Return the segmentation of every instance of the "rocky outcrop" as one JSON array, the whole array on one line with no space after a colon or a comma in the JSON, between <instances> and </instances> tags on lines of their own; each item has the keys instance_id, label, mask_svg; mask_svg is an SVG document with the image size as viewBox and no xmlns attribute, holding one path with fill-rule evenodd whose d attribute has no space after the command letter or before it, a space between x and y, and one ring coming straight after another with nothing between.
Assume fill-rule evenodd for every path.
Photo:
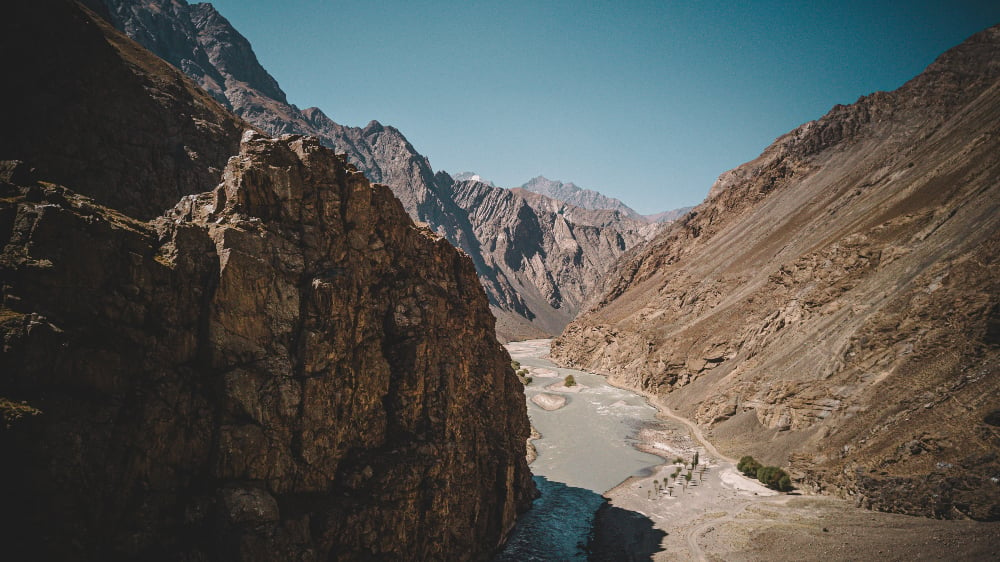
<instances>
[{"instance_id":1,"label":"rocky outcrop","mask_svg":"<svg viewBox=\"0 0 1000 562\"><path fill-rule=\"evenodd\" d=\"M545 251L564 243L553 238L555 220L549 216L534 216L533 206L520 203L507 192L486 182L457 182L444 172L434 173L427 158L419 154L398 129L373 121L363 128L339 125L317 108L300 109L288 103L283 92L260 65L247 41L208 3L189 5L182 0L143 2L135 0L104 0L117 27L194 78L203 88L262 131L272 135L292 133L314 136L327 146L341 152L373 182L388 184L413 219L426 224L472 257L497 319L498 336L503 340L526 339L559 333L594 291L595 283L623 250L647 238L633 234L638 228L628 220L607 224L601 236L612 243L598 242L580 244L582 254L571 268L567 266L565 253ZM498 245L493 236L511 232L543 238L518 240L503 246L504 255L497 255L487 248ZM453 184L477 185L460 191L477 193L461 201L454 199ZM574 225L565 215L559 222L568 226L559 231L594 230L593 224ZM494 214L468 206L486 201L506 201L490 207ZM604 247L612 252L587 254L592 247Z\"/></svg>"},{"instance_id":2,"label":"rocky outcrop","mask_svg":"<svg viewBox=\"0 0 1000 562\"><path fill-rule=\"evenodd\" d=\"M13 559L330 560L393 558L428 559L488 559L534 493L524 456L529 431L522 389L494 335L493 318L471 262L434 233L413 224L396 198L314 140L291 135L272 140L250 130L209 191L180 198L167 214L151 221L125 213L157 176L112 185L119 209L89 190L79 191L48 181L48 155L29 153L30 163L0 164L0 414L0 494L5 498L0 531L5 555ZM66 41L97 31L112 48L94 48L80 73L119 66L115 60L141 49L71 1L24 2L13 33L27 39L58 23ZM189 108L170 93L198 90L170 66L127 59L123 66L146 80L142 91L154 101L170 101L183 117L203 111L224 116L222 108L202 93ZM88 119L111 111L89 98L86 111L75 114L58 105L49 109L73 130L86 130ZM219 129L207 125L177 131L184 146L208 143ZM46 98L59 81L27 82L21 91ZM154 155L156 141L137 133L129 150ZM52 129L50 143L57 145L62 129ZM90 186L89 168L82 168L81 181ZM168 118L149 114L143 124ZM69 166L53 168L72 179ZM108 92L130 85L106 83ZM70 41L62 49L84 48Z\"/></svg>"},{"instance_id":3,"label":"rocky outcrop","mask_svg":"<svg viewBox=\"0 0 1000 562\"><path fill-rule=\"evenodd\" d=\"M1000 518L999 439L992 414L1000 407L998 316L1000 309L1000 167L997 131L1000 115L1000 27L981 32L941 57L924 72L895 92L868 95L782 137L755 160L722 175L706 201L640 251L632 252L609 279L599 306L569 326L553 346L553 356L562 363L606 372L619 382L664 396L667 403L711 431L712 439L733 456L750 454L769 463L790 465L802 485L851 495L872 508L943 517Z\"/></svg>"}]
</instances>

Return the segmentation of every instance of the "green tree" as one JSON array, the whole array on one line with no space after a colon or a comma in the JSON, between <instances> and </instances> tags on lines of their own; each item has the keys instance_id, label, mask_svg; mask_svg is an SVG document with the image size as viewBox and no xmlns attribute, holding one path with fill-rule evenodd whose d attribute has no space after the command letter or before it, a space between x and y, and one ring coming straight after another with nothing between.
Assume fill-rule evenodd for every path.
<instances>
[{"instance_id":1,"label":"green tree","mask_svg":"<svg viewBox=\"0 0 1000 562\"><path fill-rule=\"evenodd\" d=\"M789 476L786 474L780 478L778 482L778 490L783 492L787 492L793 489L791 481Z\"/></svg>"},{"instance_id":2,"label":"green tree","mask_svg":"<svg viewBox=\"0 0 1000 562\"><path fill-rule=\"evenodd\" d=\"M745 475L752 478L757 478L757 472L763 466L751 456L743 456L740 460L737 466L738 470Z\"/></svg>"},{"instance_id":3,"label":"green tree","mask_svg":"<svg viewBox=\"0 0 1000 562\"><path fill-rule=\"evenodd\" d=\"M576 382L572 374L566 376L564 382L564 386L569 387L575 386Z\"/></svg>"},{"instance_id":4,"label":"green tree","mask_svg":"<svg viewBox=\"0 0 1000 562\"><path fill-rule=\"evenodd\" d=\"M791 489L791 483L787 473L780 468L775 466L765 466L758 469L757 474L757 479L763 484L769 488L781 491L787 491Z\"/></svg>"},{"instance_id":5,"label":"green tree","mask_svg":"<svg viewBox=\"0 0 1000 562\"><path fill-rule=\"evenodd\" d=\"M699 464L699 453L697 450L694 455L693 465L696 466Z\"/></svg>"}]
</instances>

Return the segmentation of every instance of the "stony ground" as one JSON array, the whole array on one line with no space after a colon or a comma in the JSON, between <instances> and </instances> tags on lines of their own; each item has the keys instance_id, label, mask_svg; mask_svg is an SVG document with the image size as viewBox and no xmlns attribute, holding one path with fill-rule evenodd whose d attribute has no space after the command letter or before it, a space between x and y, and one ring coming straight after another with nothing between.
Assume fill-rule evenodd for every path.
<instances>
[{"instance_id":1,"label":"stony ground","mask_svg":"<svg viewBox=\"0 0 1000 562\"><path fill-rule=\"evenodd\" d=\"M666 411L667 428L642 430L638 447L669 459L650 476L630 479L607 493L613 507L601 520L607 534L629 536L629 521L614 515L637 511L652 520L656 528L666 534L652 560L887 560L977 560L1000 559L1000 523L981 523L973 521L946 521L871 511L855 507L850 501L830 497L776 493L739 474L732 460L719 455L709 443L700 441L685 423L671 417ZM696 450L701 464L693 469L690 484L684 479ZM681 457L686 463L669 462ZM638 543L635 548L642 551L646 546ZM679 479L672 477L680 467Z\"/></svg>"}]
</instances>

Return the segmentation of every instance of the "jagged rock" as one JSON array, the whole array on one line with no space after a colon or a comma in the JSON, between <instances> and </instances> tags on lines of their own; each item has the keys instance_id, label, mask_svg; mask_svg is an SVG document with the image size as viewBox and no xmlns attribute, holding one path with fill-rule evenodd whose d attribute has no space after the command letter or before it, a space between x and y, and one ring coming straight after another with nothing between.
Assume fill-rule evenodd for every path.
<instances>
[{"instance_id":1,"label":"jagged rock","mask_svg":"<svg viewBox=\"0 0 1000 562\"><path fill-rule=\"evenodd\" d=\"M26 163L0 163L0 413L0 495L5 497L0 532L5 555L14 559L469 559L487 559L531 498L533 488L524 458L528 426L522 388L494 334L493 320L472 264L443 239L413 224L396 198L314 140L293 136L272 140L248 130L210 190L177 198L168 214L147 222L144 214L176 187L197 189L173 176L158 184L156 156L163 145L141 128L217 114L226 118L169 131L184 146L210 146L242 123L201 92L188 80L73 2L48 0L6 7L4 41L25 45L42 36L54 43L20 51L16 68L59 67L56 51L83 65L70 76L94 74L105 82L72 81L64 94L86 107L52 105L46 119L67 124L44 132L50 139L23 151ZM113 182L98 190L102 171L45 153L79 130L104 131L105 101L143 107L133 138L125 124L115 133L131 141L117 156L135 183ZM37 72L18 78L16 94L49 99L66 83ZM191 178L210 177L211 161L192 159ZM15 103L2 111L3 123L21 123L10 116L22 108ZM49 183L51 170L68 184ZM4 135L31 134L12 127ZM72 190L74 176L85 187Z\"/></svg>"},{"instance_id":2,"label":"jagged rock","mask_svg":"<svg viewBox=\"0 0 1000 562\"><path fill-rule=\"evenodd\" d=\"M276 135L292 133L316 136L323 144L341 152L373 182L389 185L414 221L422 222L471 256L498 321L498 334L502 340L529 339L557 333L583 308L596 287L596 283L620 254L653 234L650 228L639 234L644 221L619 214L621 221L605 221L599 226L586 222L577 225L567 214L558 220L545 211L535 215L536 205L525 205L507 191L484 182L457 182L444 172L434 173L427 158L419 154L399 130L372 120L365 128L341 126L317 108L300 109L288 103L274 79L261 67L247 41L209 4L188 5L185 1L104 0L117 27L194 78L203 88L265 133ZM586 230L586 240L574 240L574 231ZM488 212L479 206L486 202L498 202ZM547 250L558 246L561 250L551 253ZM501 244L494 237L505 236Z\"/></svg>"},{"instance_id":3,"label":"jagged rock","mask_svg":"<svg viewBox=\"0 0 1000 562\"><path fill-rule=\"evenodd\" d=\"M720 176L706 201L645 246L627 255L608 278L598 307L571 324L552 346L552 356L565 365L608 373L618 382L663 395L668 404L714 430L719 446L737 458L748 453L770 464L790 463L805 485L864 496L869 507L935 516L997 518L1000 495L994 479L1000 470L996 456L971 454L1000 448L997 435L984 422L997 407L1000 281L1000 141L995 133L1000 119L1000 27L993 27L942 55L920 75L895 91L873 93L782 136L754 160ZM912 454L914 434L939 434L934 454ZM926 451L926 438L915 450Z\"/></svg>"},{"instance_id":4,"label":"jagged rock","mask_svg":"<svg viewBox=\"0 0 1000 562\"><path fill-rule=\"evenodd\" d=\"M154 553L259 559L393 556L478 558L489 553L530 500L530 475L524 462L525 406L508 358L493 336L492 320L471 264L443 240L414 226L390 191L371 185L315 141L293 136L273 141L249 132L216 191L184 198L169 215L152 223L137 222L58 186L36 203L27 200L28 185L2 203L4 304L1 395L26 402L43 413L4 435L5 467L5 496L21 505L22 521L7 538L44 537L55 553L142 556Z\"/></svg>"}]
</instances>

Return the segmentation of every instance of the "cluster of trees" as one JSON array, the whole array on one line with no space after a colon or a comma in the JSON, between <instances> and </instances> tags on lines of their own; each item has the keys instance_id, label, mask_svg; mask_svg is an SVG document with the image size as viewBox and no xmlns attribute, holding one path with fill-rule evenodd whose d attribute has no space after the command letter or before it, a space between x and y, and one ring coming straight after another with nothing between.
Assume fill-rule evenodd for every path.
<instances>
[{"instance_id":1,"label":"cluster of trees","mask_svg":"<svg viewBox=\"0 0 1000 562\"><path fill-rule=\"evenodd\" d=\"M792 486L790 478L788 474L780 468L775 466L765 466L758 462L751 456L744 456L740 460L737 466L738 470L748 477L755 478L769 488L780 491L785 492L792 490Z\"/></svg>"}]
</instances>

